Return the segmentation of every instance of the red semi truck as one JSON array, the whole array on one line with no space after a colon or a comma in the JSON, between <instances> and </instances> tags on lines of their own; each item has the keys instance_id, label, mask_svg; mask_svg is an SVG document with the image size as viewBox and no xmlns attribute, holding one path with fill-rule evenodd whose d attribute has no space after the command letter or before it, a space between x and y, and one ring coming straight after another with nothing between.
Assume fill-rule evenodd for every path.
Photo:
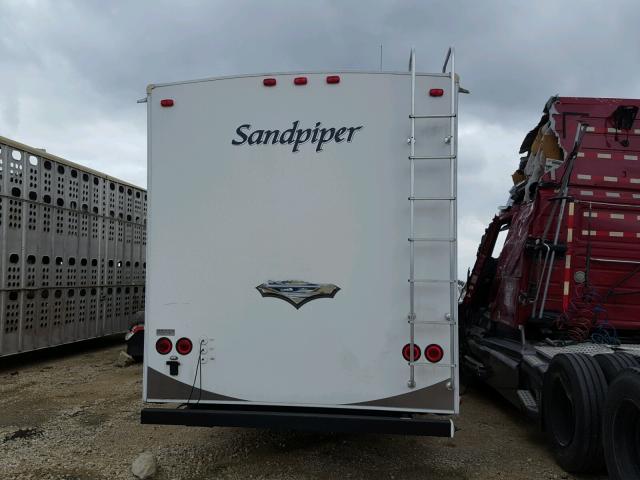
<instances>
[{"instance_id":1,"label":"red semi truck","mask_svg":"<svg viewBox=\"0 0 640 480\"><path fill-rule=\"evenodd\" d=\"M460 359L463 375L486 382L540 423L558 463L568 471L587 471L601 469L605 457L611 478L640 478L640 371L629 367L639 366L640 344L640 118L638 114L640 100L596 98L551 97L538 124L523 140L519 167L514 174L507 207L502 207L484 233L460 303Z\"/></svg>"}]
</instances>

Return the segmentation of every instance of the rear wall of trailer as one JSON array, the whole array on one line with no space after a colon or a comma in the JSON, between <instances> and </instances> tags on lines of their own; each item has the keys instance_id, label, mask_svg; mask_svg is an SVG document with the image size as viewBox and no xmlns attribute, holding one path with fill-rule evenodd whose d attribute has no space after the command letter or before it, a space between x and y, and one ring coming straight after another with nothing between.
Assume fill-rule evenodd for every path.
<instances>
[{"instance_id":1,"label":"rear wall of trailer","mask_svg":"<svg viewBox=\"0 0 640 480\"><path fill-rule=\"evenodd\" d=\"M455 257L448 238L451 202L450 134L451 78L445 75L417 75L416 113L441 115L416 124L416 155L438 155L415 166L415 195L443 199L416 205L415 236L443 237L447 240L416 245L415 278L427 280L416 287L416 343L424 351L429 344L440 344L445 356L435 364L417 357L415 388L408 386L410 367L402 355L403 346L409 342L410 202L410 144L411 78L409 74L375 73L340 73L340 83L328 83L327 74L301 74L308 82L298 85L293 74L272 75L278 82L269 88L261 75L154 86L149 97L150 166L149 270L145 365L145 398L152 401L186 400L190 395L203 401L246 401L255 403L393 408L417 411L452 412L458 408L455 384L455 343L452 338L450 269ZM260 294L266 282L293 280L340 289L297 308L281 298ZM186 355L156 352L155 343L165 335L175 344L183 336L193 340L193 351ZM181 364L173 376L166 361L173 357ZM442 96L430 96L433 87L442 91ZM206 352L198 359L200 341Z\"/></svg>"},{"instance_id":2,"label":"rear wall of trailer","mask_svg":"<svg viewBox=\"0 0 640 480\"><path fill-rule=\"evenodd\" d=\"M0 357L125 331L134 312L144 309L145 250L146 240L146 191L134 186L72 163L34 148L0 136Z\"/></svg>"}]
</instances>

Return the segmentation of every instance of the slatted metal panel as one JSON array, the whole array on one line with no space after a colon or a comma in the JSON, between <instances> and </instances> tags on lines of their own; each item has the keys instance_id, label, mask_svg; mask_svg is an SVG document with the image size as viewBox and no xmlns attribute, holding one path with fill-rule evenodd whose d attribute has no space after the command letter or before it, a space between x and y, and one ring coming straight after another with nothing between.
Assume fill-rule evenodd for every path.
<instances>
[{"instance_id":1,"label":"slatted metal panel","mask_svg":"<svg viewBox=\"0 0 640 480\"><path fill-rule=\"evenodd\" d=\"M0 136L0 347L1 356L122 332L126 329L133 314L144 309L146 226L146 191L142 189Z\"/></svg>"}]
</instances>

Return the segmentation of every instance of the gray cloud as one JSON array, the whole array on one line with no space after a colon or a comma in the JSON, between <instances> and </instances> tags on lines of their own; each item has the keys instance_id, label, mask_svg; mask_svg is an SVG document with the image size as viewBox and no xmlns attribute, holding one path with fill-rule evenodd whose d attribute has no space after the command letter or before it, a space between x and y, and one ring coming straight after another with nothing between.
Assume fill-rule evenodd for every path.
<instances>
[{"instance_id":1,"label":"gray cloud","mask_svg":"<svg viewBox=\"0 0 640 480\"><path fill-rule=\"evenodd\" d=\"M56 1L47 2L14 0L0 3L0 129L3 134L141 185L145 184L146 119L144 106L135 105L149 83L251 72L333 69L378 69L378 45L384 44L384 69L406 70L409 47L416 46L420 70L438 70L447 45L455 44L462 83L473 92L461 99L460 136L460 271L464 271L473 260L478 240L497 205L504 203L518 156L516 151L524 134L537 121L543 104L551 94L626 97L640 97L638 46L640 42L640 10L634 0L604 3L595 1L531 2L505 1L405 1L355 2L332 0L309 2L280 1L150 2Z\"/></svg>"}]
</instances>

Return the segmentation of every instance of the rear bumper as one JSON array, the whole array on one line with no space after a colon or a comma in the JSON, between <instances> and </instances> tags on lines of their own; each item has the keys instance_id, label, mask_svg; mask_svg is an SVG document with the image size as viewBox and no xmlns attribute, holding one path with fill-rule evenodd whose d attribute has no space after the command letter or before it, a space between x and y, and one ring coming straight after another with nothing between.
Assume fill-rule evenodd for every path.
<instances>
[{"instance_id":1,"label":"rear bumper","mask_svg":"<svg viewBox=\"0 0 640 480\"><path fill-rule=\"evenodd\" d=\"M146 424L237 427L308 431L316 432L367 433L453 437L454 427L451 419L426 416L391 415L390 412L374 411L363 412L343 409L283 408L260 408L256 406L248 406L242 407L230 405L207 405L205 409L203 406L191 406L179 409L157 408L146 408L141 411L141 423Z\"/></svg>"}]
</instances>

